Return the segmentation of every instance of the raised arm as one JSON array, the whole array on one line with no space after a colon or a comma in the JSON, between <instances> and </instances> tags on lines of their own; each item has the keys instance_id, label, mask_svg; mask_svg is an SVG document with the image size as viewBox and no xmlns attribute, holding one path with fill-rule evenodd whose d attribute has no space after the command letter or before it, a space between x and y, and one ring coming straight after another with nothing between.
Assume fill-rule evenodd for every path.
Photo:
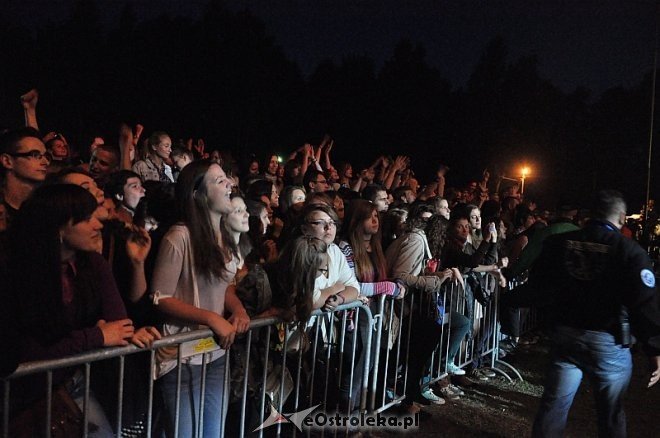
<instances>
[{"instance_id":1,"label":"raised arm","mask_svg":"<svg viewBox=\"0 0 660 438\"><path fill-rule=\"evenodd\" d=\"M25 121L25 126L35 128L33 129L39 130L36 114L36 107L38 100L38 92L36 89L32 89L20 97L21 103L23 107L24 111Z\"/></svg>"},{"instance_id":2,"label":"raised arm","mask_svg":"<svg viewBox=\"0 0 660 438\"><path fill-rule=\"evenodd\" d=\"M136 125L134 133L129 126L123 123L120 128L119 143L121 158L120 156L121 170L131 170L134 158L135 158L139 139L143 130L143 126L139 124Z\"/></svg>"},{"instance_id":3,"label":"raised arm","mask_svg":"<svg viewBox=\"0 0 660 438\"><path fill-rule=\"evenodd\" d=\"M330 158L330 152L334 144L334 140L330 140L330 141L325 148L324 153L325 163L325 167L328 171L329 170L333 169Z\"/></svg>"}]
</instances>

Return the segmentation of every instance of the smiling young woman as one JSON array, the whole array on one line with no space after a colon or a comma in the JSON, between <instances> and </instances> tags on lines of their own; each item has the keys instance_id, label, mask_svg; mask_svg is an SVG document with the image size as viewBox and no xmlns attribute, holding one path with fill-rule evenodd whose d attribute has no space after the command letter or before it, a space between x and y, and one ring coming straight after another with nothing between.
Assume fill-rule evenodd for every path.
<instances>
[{"instance_id":1,"label":"smiling young woman","mask_svg":"<svg viewBox=\"0 0 660 438\"><path fill-rule=\"evenodd\" d=\"M199 393L205 368L203 436L220 436L224 385L225 351L233 342L235 335L249 329L249 317L236 295L232 284L236 271L236 258L232 250L232 238L226 227L221 226L221 216L232 213L231 191L232 183L219 165L209 160L192 162L182 170L177 183L176 195L182 223L171 227L161 242L151 285L154 293L154 304L166 315L165 334L173 334L206 326L214 332L219 345L210 338L194 345L183 344L182 350L191 347L193 351L200 345L214 344L212 348L203 348L204 354L190 356L182 365L181 396L177 420L177 373L172 371L177 365L176 355L159 355L157 373L171 435L178 419L179 436L196 436L200 412ZM232 315L225 320L225 311ZM202 363L205 355L206 365Z\"/></svg>"},{"instance_id":2,"label":"smiling young woman","mask_svg":"<svg viewBox=\"0 0 660 438\"><path fill-rule=\"evenodd\" d=\"M152 327L136 330L128 318L109 266L97 251L103 226L93 214L98 206L97 200L84 188L71 184L57 184L40 187L23 205L9 231L8 278L3 297L17 309L16 318L20 335L20 361L54 359L105 346L122 346L131 342L139 346L148 345L161 335ZM81 373L73 369L54 373L54 385L67 383L66 387L72 398L82 408L86 383ZM89 402L89 421L99 427L99 436L112 436L112 431L102 410L92 395ZM39 378L32 378L18 386L22 389L15 394L26 402L40 397L44 387ZM30 269L30 275L25 275L26 266Z\"/></svg>"}]
</instances>

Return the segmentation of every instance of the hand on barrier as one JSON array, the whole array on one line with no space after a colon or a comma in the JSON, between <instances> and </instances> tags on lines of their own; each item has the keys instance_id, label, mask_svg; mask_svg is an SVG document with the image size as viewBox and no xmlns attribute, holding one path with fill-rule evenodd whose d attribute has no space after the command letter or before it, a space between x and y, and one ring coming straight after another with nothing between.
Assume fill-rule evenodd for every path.
<instances>
[{"instance_id":1,"label":"hand on barrier","mask_svg":"<svg viewBox=\"0 0 660 438\"><path fill-rule=\"evenodd\" d=\"M141 348L147 348L151 347L154 341L162 338L161 334L155 327L147 326L139 329L134 334L131 339L131 343Z\"/></svg>"},{"instance_id":2,"label":"hand on barrier","mask_svg":"<svg viewBox=\"0 0 660 438\"><path fill-rule=\"evenodd\" d=\"M465 286L464 280L462 275L459 269L457 268L451 268L452 274L452 278L459 284L464 288Z\"/></svg>"},{"instance_id":3,"label":"hand on barrier","mask_svg":"<svg viewBox=\"0 0 660 438\"><path fill-rule=\"evenodd\" d=\"M210 321L209 326L218 338L218 343L223 349L227 349L233 344L236 332L236 329L233 324L232 324L218 314Z\"/></svg>"},{"instance_id":4,"label":"hand on barrier","mask_svg":"<svg viewBox=\"0 0 660 438\"><path fill-rule=\"evenodd\" d=\"M241 334L246 332L249 328L250 324L250 318L245 310L241 310L234 313L230 316L228 320L235 328L237 333Z\"/></svg>"},{"instance_id":5,"label":"hand on barrier","mask_svg":"<svg viewBox=\"0 0 660 438\"><path fill-rule=\"evenodd\" d=\"M398 284L399 290L399 294L394 298L398 300L401 299L402 299L405 297L407 290L406 286L400 283Z\"/></svg>"},{"instance_id":6,"label":"hand on barrier","mask_svg":"<svg viewBox=\"0 0 660 438\"><path fill-rule=\"evenodd\" d=\"M363 304L368 305L370 300L368 296L362 295L358 295L358 297L357 299L363 303Z\"/></svg>"},{"instance_id":7,"label":"hand on barrier","mask_svg":"<svg viewBox=\"0 0 660 438\"><path fill-rule=\"evenodd\" d=\"M339 294L332 295L327 298L323 307L322 308L323 311L329 312L334 311L337 307L345 302L345 300L343 296L338 293Z\"/></svg>"},{"instance_id":8,"label":"hand on barrier","mask_svg":"<svg viewBox=\"0 0 660 438\"><path fill-rule=\"evenodd\" d=\"M134 334L134 329L132 321L129 319L116 320L118 321L107 322L104 320L99 320L96 325L101 329L103 336L103 346L109 347L112 346L124 346L128 345L128 341Z\"/></svg>"},{"instance_id":9,"label":"hand on barrier","mask_svg":"<svg viewBox=\"0 0 660 438\"><path fill-rule=\"evenodd\" d=\"M438 277L443 281L449 279L451 279L453 275L453 273L451 269L444 269L443 271L439 271L432 274Z\"/></svg>"}]
</instances>

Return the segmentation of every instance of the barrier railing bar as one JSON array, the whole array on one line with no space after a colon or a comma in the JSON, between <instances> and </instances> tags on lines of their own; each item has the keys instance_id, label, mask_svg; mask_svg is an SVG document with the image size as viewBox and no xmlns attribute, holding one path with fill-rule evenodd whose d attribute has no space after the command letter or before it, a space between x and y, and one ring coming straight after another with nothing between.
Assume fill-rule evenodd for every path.
<instances>
[{"instance_id":1,"label":"barrier railing bar","mask_svg":"<svg viewBox=\"0 0 660 438\"><path fill-rule=\"evenodd\" d=\"M122 426L123 399L124 368L125 364L125 356L119 356L119 365L118 388L117 415L117 421L116 429L119 436L121 434Z\"/></svg>"},{"instance_id":2,"label":"barrier railing bar","mask_svg":"<svg viewBox=\"0 0 660 438\"><path fill-rule=\"evenodd\" d=\"M154 375L156 366L155 361L155 350L152 349L150 352L150 360L149 373L148 383L149 381L148 390L148 395L147 418L147 424L146 428L147 438L151 438L153 408L153 406L154 379L151 377Z\"/></svg>"}]
</instances>

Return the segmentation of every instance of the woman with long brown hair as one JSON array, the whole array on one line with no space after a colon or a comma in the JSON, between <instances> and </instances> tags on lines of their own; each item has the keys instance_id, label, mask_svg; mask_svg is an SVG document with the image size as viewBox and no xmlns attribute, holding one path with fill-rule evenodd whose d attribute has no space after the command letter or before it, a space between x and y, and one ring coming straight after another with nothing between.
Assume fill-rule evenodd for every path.
<instances>
[{"instance_id":1,"label":"woman with long brown hair","mask_svg":"<svg viewBox=\"0 0 660 438\"><path fill-rule=\"evenodd\" d=\"M202 386L202 373L205 367L203 429L204 436L220 436L222 421L222 404L224 388L225 350L232 344L236 333L246 332L249 327L249 318L231 284L236 271L236 259L232 252L232 239L226 227L221 226L221 216L232 211L230 196L232 183L218 164L208 160L195 161L184 168L179 176L176 192L182 223L172 226L161 242L152 283L155 305L168 317L163 331L169 335L208 326L220 341L218 346L212 338L192 342L196 345L183 344L180 349L185 357L188 350L199 352L198 347L212 345L202 348L203 354L191 355L183 359L179 401L178 396L177 372L171 372L177 365L177 358L164 355L159 361L157 370L171 434L174 434L177 406L179 402L178 436L192 436L203 431L196 431L200 413L200 393ZM225 320L225 311L232 316Z\"/></svg>"},{"instance_id":2,"label":"woman with long brown hair","mask_svg":"<svg viewBox=\"0 0 660 438\"><path fill-rule=\"evenodd\" d=\"M345 257L348 264L353 270L360 286L359 292L362 297L370 297L383 294L402 298L405 291L404 285L387 280L387 271L385 257L381 246L380 221L376 205L366 200L357 199L350 202L346 211L345 220L342 230L342 239L338 245ZM365 343L368 336L369 325L365 317L358 319L357 330L348 330L346 334L346 345L352 346L354 341L356 346L354 359L350 353L343 355L346 362L343 370L350 370L352 365L354 369L351 388L351 375L347 371L341 376L340 395L340 410L351 412L359 402L365 358ZM373 358L377 352L373 348L371 364L375 363Z\"/></svg>"}]
</instances>

